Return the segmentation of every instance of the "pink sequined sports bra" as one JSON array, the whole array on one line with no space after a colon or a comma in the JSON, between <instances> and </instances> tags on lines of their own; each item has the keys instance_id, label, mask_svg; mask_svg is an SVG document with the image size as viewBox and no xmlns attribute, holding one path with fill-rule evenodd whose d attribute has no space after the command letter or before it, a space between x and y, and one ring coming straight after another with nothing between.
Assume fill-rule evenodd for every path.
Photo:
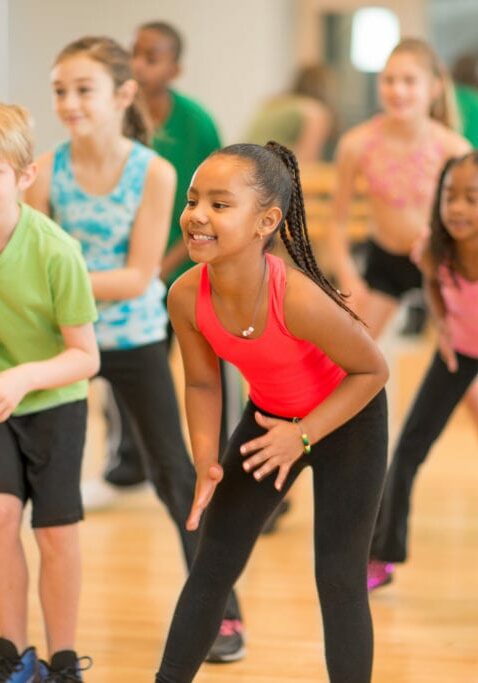
<instances>
[{"instance_id":1,"label":"pink sequined sports bra","mask_svg":"<svg viewBox=\"0 0 478 683\"><path fill-rule=\"evenodd\" d=\"M439 269L440 290L444 300L446 309L446 318L451 336L451 341L453 349L467 356L478 358L478 281L469 281L456 272L453 277L448 268L442 265Z\"/></svg>"},{"instance_id":2,"label":"pink sequined sports bra","mask_svg":"<svg viewBox=\"0 0 478 683\"><path fill-rule=\"evenodd\" d=\"M403 208L407 206L426 207L431 207L436 186L441 168L444 162L444 150L438 142L426 142L418 149L403 154L391 156L385 145L386 135L384 128L384 115L377 115L372 119L369 138L366 143L360 161L360 169L367 181L370 194L394 207Z\"/></svg>"}]
</instances>

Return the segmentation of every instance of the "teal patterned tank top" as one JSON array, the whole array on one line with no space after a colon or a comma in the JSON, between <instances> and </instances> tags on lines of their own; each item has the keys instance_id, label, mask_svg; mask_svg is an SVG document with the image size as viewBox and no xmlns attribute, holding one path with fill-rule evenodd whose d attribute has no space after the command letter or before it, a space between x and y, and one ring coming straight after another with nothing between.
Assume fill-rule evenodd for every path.
<instances>
[{"instance_id":1,"label":"teal patterned tank top","mask_svg":"<svg viewBox=\"0 0 478 683\"><path fill-rule=\"evenodd\" d=\"M77 183L74 176L71 161L70 143L66 142L55 149L50 196L54 220L67 232L81 243L83 254L90 272L123 268L126 262L131 232L141 201L149 163L156 153L135 141L118 183L109 194L99 196L88 194ZM164 303L165 285L155 276L145 291L140 297L119 301L97 302L99 317L95 327L99 347L104 350L133 348L162 340L166 335L167 315Z\"/></svg>"}]
</instances>

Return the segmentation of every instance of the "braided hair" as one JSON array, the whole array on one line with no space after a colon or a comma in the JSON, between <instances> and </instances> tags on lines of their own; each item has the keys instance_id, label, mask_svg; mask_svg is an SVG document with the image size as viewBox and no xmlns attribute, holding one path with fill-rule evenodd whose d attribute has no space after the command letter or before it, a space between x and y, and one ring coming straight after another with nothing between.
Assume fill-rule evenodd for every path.
<instances>
[{"instance_id":1,"label":"braided hair","mask_svg":"<svg viewBox=\"0 0 478 683\"><path fill-rule=\"evenodd\" d=\"M457 257L456 242L447 229L442 219L440 208L445 179L451 169L464 163L470 161L478 166L478 151L474 150L462 156L449 159L445 164L440 175L432 209L431 224L430 251L432 259L436 266L443 264L447 265L453 276L456 272L458 266Z\"/></svg>"},{"instance_id":2,"label":"braided hair","mask_svg":"<svg viewBox=\"0 0 478 683\"><path fill-rule=\"evenodd\" d=\"M360 320L357 315L344 303L347 297L335 288L324 275L315 259L307 228L306 217L298 163L292 151L274 141L270 141L264 146L245 143L234 144L214 152L212 156L220 155L235 156L248 160L253 166L251 185L257 190L259 206L264 209L276 202L282 210L282 219L274 232L265 243L265 250L271 247L275 235L278 231L289 255L301 271L313 281L331 298L354 318Z\"/></svg>"}]
</instances>

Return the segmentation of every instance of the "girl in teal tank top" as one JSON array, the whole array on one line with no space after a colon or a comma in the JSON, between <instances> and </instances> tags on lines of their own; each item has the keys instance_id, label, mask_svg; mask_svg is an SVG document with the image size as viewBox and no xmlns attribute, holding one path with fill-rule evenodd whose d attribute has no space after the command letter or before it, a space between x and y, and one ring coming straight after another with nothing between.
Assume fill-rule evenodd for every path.
<instances>
[{"instance_id":1,"label":"girl in teal tank top","mask_svg":"<svg viewBox=\"0 0 478 683\"><path fill-rule=\"evenodd\" d=\"M101 355L100 373L111 385L114 396L122 402L133 421L141 441L145 469L177 527L187 564L191 564L196 548L197 534L186 532L185 525L194 490L194 471L182 437L175 394L168 363L165 336L166 314L162 298L164 287L157 277L167 239L175 187L175 172L169 163L132 138L146 142L146 126L135 101L137 86L131 75L129 54L110 38L83 38L69 45L58 56L52 72L55 111L70 133L70 140L39 159L39 178L27 200L41 210L52 213L65 230L80 241L88 267L100 317L96 329Z\"/></svg>"}]
</instances>

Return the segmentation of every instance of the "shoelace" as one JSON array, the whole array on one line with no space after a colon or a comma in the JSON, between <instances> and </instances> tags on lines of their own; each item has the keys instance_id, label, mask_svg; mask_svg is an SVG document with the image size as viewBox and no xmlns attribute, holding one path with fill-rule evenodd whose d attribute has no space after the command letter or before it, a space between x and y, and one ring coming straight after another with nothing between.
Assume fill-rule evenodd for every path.
<instances>
[{"instance_id":1,"label":"shoelace","mask_svg":"<svg viewBox=\"0 0 478 683\"><path fill-rule=\"evenodd\" d=\"M77 665L74 669L69 667L57 672L51 672L50 671L43 683L81 683L82 679L78 675L78 671L85 671L91 668L93 661L91 657L87 656L85 656L78 658Z\"/></svg>"},{"instance_id":2,"label":"shoelace","mask_svg":"<svg viewBox=\"0 0 478 683\"><path fill-rule=\"evenodd\" d=\"M20 660L12 660L2 657L0 659L0 682L6 682L12 673L23 671L24 665Z\"/></svg>"}]
</instances>

